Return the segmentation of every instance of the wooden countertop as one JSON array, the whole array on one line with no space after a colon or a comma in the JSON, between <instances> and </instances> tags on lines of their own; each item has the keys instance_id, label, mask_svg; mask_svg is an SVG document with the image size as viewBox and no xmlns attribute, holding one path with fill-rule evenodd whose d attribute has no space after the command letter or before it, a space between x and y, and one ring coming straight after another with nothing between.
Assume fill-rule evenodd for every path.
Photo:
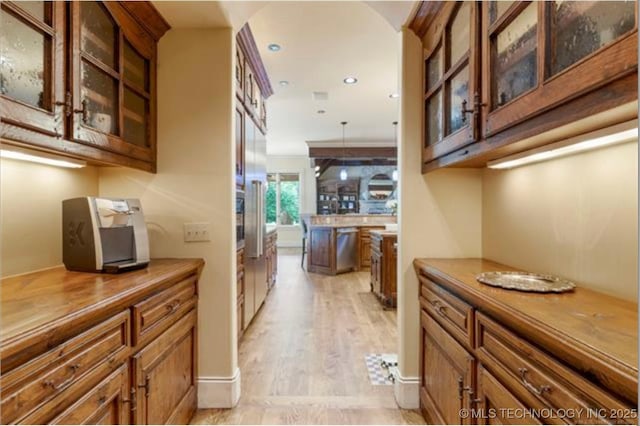
<instances>
[{"instance_id":1,"label":"wooden countertop","mask_svg":"<svg viewBox=\"0 0 640 426\"><path fill-rule=\"evenodd\" d=\"M585 373L600 376L604 372L619 375L629 391L637 396L638 370L638 304L578 286L574 291L560 294L537 294L501 289L478 283L475 278L478 273L492 271L511 271L519 269L482 259L415 259L414 264L416 270L491 315L502 321L510 327L525 336L533 336L534 342ZM588 356L577 357L577 351Z\"/></svg>"},{"instance_id":2,"label":"wooden countertop","mask_svg":"<svg viewBox=\"0 0 640 426\"><path fill-rule=\"evenodd\" d=\"M4 360L31 346L50 344L47 340L52 329L64 334L83 327L84 322L91 318L107 317L133 304L166 285L194 274L199 274L204 265L203 259L153 259L147 268L115 275L111 274L88 273L67 271L64 266L2 279L0 301L0 360Z\"/></svg>"}]
</instances>

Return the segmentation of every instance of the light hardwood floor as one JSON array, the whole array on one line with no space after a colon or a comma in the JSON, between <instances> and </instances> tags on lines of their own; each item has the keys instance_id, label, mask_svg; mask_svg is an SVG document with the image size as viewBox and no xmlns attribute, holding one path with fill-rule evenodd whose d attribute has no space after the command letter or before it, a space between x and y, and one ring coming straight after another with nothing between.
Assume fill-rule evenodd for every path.
<instances>
[{"instance_id":1,"label":"light hardwood floor","mask_svg":"<svg viewBox=\"0 0 640 426\"><path fill-rule=\"evenodd\" d=\"M375 386L370 384L364 359L366 353L395 353L397 344L396 311L385 311L369 290L369 272L362 272L330 277L307 273L300 268L300 253L292 250L280 250L278 281L262 308L242 338L239 350L242 395L238 406L232 409L198 410L191 424L425 424L422 416L416 411L399 409L395 403L392 386Z\"/></svg>"}]
</instances>

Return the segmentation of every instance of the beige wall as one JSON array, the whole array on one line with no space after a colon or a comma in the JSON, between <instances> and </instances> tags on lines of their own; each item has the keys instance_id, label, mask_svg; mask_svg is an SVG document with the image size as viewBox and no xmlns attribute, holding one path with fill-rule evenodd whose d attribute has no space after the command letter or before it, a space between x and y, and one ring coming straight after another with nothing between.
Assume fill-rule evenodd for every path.
<instances>
[{"instance_id":1,"label":"beige wall","mask_svg":"<svg viewBox=\"0 0 640 426\"><path fill-rule=\"evenodd\" d=\"M483 257L529 271L554 274L577 281L581 285L628 299L637 300L637 285L638 149L637 142L620 145L505 171L485 169L483 176Z\"/></svg>"},{"instance_id":2,"label":"beige wall","mask_svg":"<svg viewBox=\"0 0 640 426\"><path fill-rule=\"evenodd\" d=\"M419 39L410 31L405 29L402 33L401 91L399 161L400 166L399 193L400 204L399 217L398 292L399 371L403 379L415 379L419 374L419 324L418 281L412 265L413 259L420 257L481 257L482 171L477 169L441 170L422 176L420 161L422 141L422 49Z\"/></svg>"},{"instance_id":3,"label":"beige wall","mask_svg":"<svg viewBox=\"0 0 640 426\"><path fill-rule=\"evenodd\" d=\"M301 181L300 183L301 187L300 213L306 213L315 214L316 208L316 194L315 173L314 169L310 167L310 159L306 156L267 156L267 173L299 173ZM302 232L300 226L278 226L278 247L301 247Z\"/></svg>"},{"instance_id":4,"label":"beige wall","mask_svg":"<svg viewBox=\"0 0 640 426\"><path fill-rule=\"evenodd\" d=\"M3 277L50 267L62 264L62 201L69 198L98 195L98 170L94 167L87 167L80 169L69 169L21 161L2 159L0 163L0 190L1 200L0 207L2 242L0 263Z\"/></svg>"},{"instance_id":5,"label":"beige wall","mask_svg":"<svg viewBox=\"0 0 640 426\"><path fill-rule=\"evenodd\" d=\"M234 90L232 68L234 38L231 29L172 29L160 40L158 66L158 171L156 175L122 168L102 169L100 173L100 196L140 197L145 212L150 238L151 257L202 257L206 263L200 283L199 318L199 377L230 378L237 369L235 297L235 277L234 156L232 132ZM183 243L183 226L184 222L210 222L211 242Z\"/></svg>"}]
</instances>

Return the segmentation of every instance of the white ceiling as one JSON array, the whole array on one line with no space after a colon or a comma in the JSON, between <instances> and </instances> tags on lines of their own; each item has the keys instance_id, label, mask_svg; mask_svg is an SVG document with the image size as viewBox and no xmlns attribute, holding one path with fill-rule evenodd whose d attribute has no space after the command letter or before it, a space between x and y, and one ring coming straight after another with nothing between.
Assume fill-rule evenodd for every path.
<instances>
[{"instance_id":1,"label":"white ceiling","mask_svg":"<svg viewBox=\"0 0 640 426\"><path fill-rule=\"evenodd\" d=\"M342 139L341 121L348 121L346 132L347 141L391 141L395 135L392 123L398 119L398 99L390 99L389 95L398 91L399 35L388 20L400 21L400 16L405 12L404 21L412 9L414 2L382 2L374 8L364 2L331 2L298 1L294 2L270 2L255 13L249 22L275 93L268 101L268 122L267 149L269 155L307 155L306 141L333 141ZM315 91L328 91L328 101L314 101L311 94ZM354 85L344 85L343 78L354 75L359 81ZM281 44L282 48L280 52L271 52L266 47L271 43ZM288 86L278 85L281 80L290 81ZM325 114L316 114L319 109L326 110Z\"/></svg>"}]
</instances>

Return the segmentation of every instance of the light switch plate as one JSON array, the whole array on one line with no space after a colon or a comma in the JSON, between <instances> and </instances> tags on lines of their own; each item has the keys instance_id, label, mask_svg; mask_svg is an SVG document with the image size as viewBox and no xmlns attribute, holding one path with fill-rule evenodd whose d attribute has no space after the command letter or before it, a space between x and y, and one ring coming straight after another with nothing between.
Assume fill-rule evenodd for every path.
<instances>
[{"instance_id":1,"label":"light switch plate","mask_svg":"<svg viewBox=\"0 0 640 426\"><path fill-rule=\"evenodd\" d=\"M200 222L198 223L184 223L184 242L197 242L210 241L210 231L209 226L211 225L207 222Z\"/></svg>"}]
</instances>

